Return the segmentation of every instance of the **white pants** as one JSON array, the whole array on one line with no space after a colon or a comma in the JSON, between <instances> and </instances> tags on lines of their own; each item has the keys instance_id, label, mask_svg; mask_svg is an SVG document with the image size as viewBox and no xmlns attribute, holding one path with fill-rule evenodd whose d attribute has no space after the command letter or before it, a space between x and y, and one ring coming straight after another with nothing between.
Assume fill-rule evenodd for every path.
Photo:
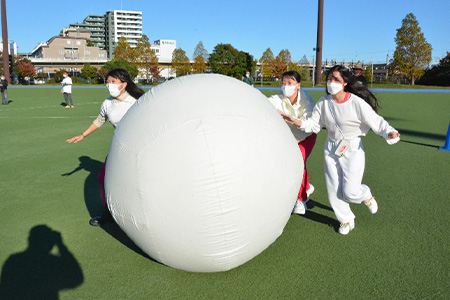
<instances>
[{"instance_id":1,"label":"white pants","mask_svg":"<svg viewBox=\"0 0 450 300\"><path fill-rule=\"evenodd\" d=\"M349 203L360 203L371 198L372 195L368 186L362 184L362 180L365 166L365 154L362 143L360 138L352 139L348 149L342 157L337 157L334 153L339 142L333 141L327 138L324 149L324 166L325 180L329 201L339 222L342 223L353 221L355 217L350 208Z\"/></svg>"}]
</instances>

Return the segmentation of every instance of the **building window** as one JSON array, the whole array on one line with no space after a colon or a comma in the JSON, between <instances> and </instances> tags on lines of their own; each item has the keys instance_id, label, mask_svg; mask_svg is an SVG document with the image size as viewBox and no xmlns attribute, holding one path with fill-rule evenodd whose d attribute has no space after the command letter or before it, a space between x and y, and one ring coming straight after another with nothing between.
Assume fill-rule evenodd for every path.
<instances>
[{"instance_id":1,"label":"building window","mask_svg":"<svg viewBox=\"0 0 450 300\"><path fill-rule=\"evenodd\" d=\"M81 45L81 41L76 41L76 45Z\"/></svg>"},{"instance_id":2,"label":"building window","mask_svg":"<svg viewBox=\"0 0 450 300\"><path fill-rule=\"evenodd\" d=\"M59 54L64 54L64 50L59 50Z\"/></svg>"},{"instance_id":3,"label":"building window","mask_svg":"<svg viewBox=\"0 0 450 300\"><path fill-rule=\"evenodd\" d=\"M104 58L104 54L102 53L100 54L99 55L100 58Z\"/></svg>"},{"instance_id":4,"label":"building window","mask_svg":"<svg viewBox=\"0 0 450 300\"><path fill-rule=\"evenodd\" d=\"M86 55L90 55L91 54L89 50L86 50L85 53Z\"/></svg>"},{"instance_id":5,"label":"building window","mask_svg":"<svg viewBox=\"0 0 450 300\"><path fill-rule=\"evenodd\" d=\"M71 40L67 40L67 44L71 44Z\"/></svg>"}]
</instances>

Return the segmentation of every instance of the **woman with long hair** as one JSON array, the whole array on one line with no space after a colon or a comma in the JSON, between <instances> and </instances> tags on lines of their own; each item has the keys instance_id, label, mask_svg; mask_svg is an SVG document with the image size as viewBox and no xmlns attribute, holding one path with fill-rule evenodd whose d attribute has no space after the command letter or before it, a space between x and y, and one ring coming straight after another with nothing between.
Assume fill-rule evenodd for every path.
<instances>
[{"instance_id":1,"label":"woman with long hair","mask_svg":"<svg viewBox=\"0 0 450 300\"><path fill-rule=\"evenodd\" d=\"M115 129L122 118L133 104L144 94L144 91L137 86L133 81L126 70L122 69L115 69L108 72L107 77L106 86L111 96L102 103L99 114L90 126L81 134L65 141L68 143L75 143L79 142L102 126L108 119ZM100 195L102 202L102 206L105 207L105 213L90 220L90 224L93 226L98 226L105 222L112 220L111 216L107 207L104 186L106 159L99 174L98 179L101 188Z\"/></svg>"},{"instance_id":2,"label":"woman with long hair","mask_svg":"<svg viewBox=\"0 0 450 300\"><path fill-rule=\"evenodd\" d=\"M276 109L281 113L289 115L300 120L304 120L311 116L315 104L310 95L301 88L301 77L299 73L295 71L287 71L282 76L282 92L278 95L269 96L269 100ZM296 139L304 161L303 177L297 199L296 203L293 209L293 213L303 215L306 213L307 207L306 203L309 199L309 195L314 191L314 187L309 182L309 176L306 166L306 162L315 144L317 136L315 133L307 133L301 130L296 126L288 123L289 128Z\"/></svg>"},{"instance_id":3,"label":"woman with long hair","mask_svg":"<svg viewBox=\"0 0 450 300\"><path fill-rule=\"evenodd\" d=\"M371 129L377 134L385 138L389 145L399 141L400 134L381 117L376 112L378 108L378 100L366 87L355 79L346 67L338 65L330 69L327 78L327 95L321 98L316 104L310 118L306 120L299 120L285 114L283 116L286 121L298 127L306 132L313 132L318 133L324 126L328 133L324 148L324 169L327 192L330 203L340 223L339 233L346 235L355 227L355 216L350 207L350 203L364 203L373 215L378 211L378 205L372 195L370 188L362 182L365 165L365 154L361 139Z\"/></svg>"}]
</instances>

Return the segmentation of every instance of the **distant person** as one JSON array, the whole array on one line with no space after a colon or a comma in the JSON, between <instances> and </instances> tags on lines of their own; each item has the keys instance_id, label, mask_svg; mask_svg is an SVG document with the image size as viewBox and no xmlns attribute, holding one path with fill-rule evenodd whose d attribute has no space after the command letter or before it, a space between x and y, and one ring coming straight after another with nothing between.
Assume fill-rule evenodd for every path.
<instances>
[{"instance_id":1,"label":"distant person","mask_svg":"<svg viewBox=\"0 0 450 300\"><path fill-rule=\"evenodd\" d=\"M63 72L63 76L64 78L61 83L62 83L62 86L61 93L63 93L66 104L65 108L74 108L74 106L73 101L71 96L72 86L72 80L67 72Z\"/></svg>"},{"instance_id":2,"label":"distant person","mask_svg":"<svg viewBox=\"0 0 450 300\"><path fill-rule=\"evenodd\" d=\"M76 143L81 141L100 127L108 120L113 126L115 128L117 127L122 118L131 107L145 92L137 86L130 77L127 71L123 69L115 69L108 72L107 77L106 86L111 96L104 101L101 106L99 115L83 133L65 141L68 143ZM98 226L107 222L112 221L111 215L107 207L104 186L106 159L99 174L98 179L100 185L101 191L100 197L102 201L102 205L105 209L105 211L102 215L92 218L89 223L93 226Z\"/></svg>"},{"instance_id":3,"label":"distant person","mask_svg":"<svg viewBox=\"0 0 450 300\"><path fill-rule=\"evenodd\" d=\"M377 114L378 102L376 97L369 91L367 87L358 83L355 78L345 66L337 65L330 69L327 78L327 95L321 98L316 104L310 118L303 120L297 120L288 115L284 115L286 121L307 132L317 133L323 128L327 128L327 138L324 144L324 166L325 180L329 201L340 224L339 233L345 235L349 233L355 226L355 216L350 207L350 203L358 204L363 203L368 207L370 213L375 214L378 209L378 205L373 196L369 187L362 182L365 166L365 153L361 138L367 134L370 129L385 139L388 144L395 144L400 138L399 132L380 116Z\"/></svg>"},{"instance_id":4,"label":"distant person","mask_svg":"<svg viewBox=\"0 0 450 300\"><path fill-rule=\"evenodd\" d=\"M253 84L253 79L250 75L250 73L251 72L247 71L243 80L246 83L252 86L253 86L254 82Z\"/></svg>"},{"instance_id":5,"label":"distant person","mask_svg":"<svg viewBox=\"0 0 450 300\"><path fill-rule=\"evenodd\" d=\"M310 117L312 113L315 104L310 95L301 88L301 77L299 73L295 71L287 71L282 76L282 93L270 97L269 100L276 109L283 115L288 115L293 118L300 120L304 120ZM308 172L306 166L306 161L310 154L316 142L317 134L312 132L306 133L288 122L287 124L297 141L304 162L303 177L295 206L292 213L304 215L307 209L306 203L309 199L309 195L314 191L314 187L309 182Z\"/></svg>"},{"instance_id":6,"label":"distant person","mask_svg":"<svg viewBox=\"0 0 450 300\"><path fill-rule=\"evenodd\" d=\"M5 75L2 74L0 80L0 87L2 98L2 105L7 105L9 104L8 97L7 86L8 88L8 82L6 79Z\"/></svg>"},{"instance_id":7,"label":"distant person","mask_svg":"<svg viewBox=\"0 0 450 300\"><path fill-rule=\"evenodd\" d=\"M362 71L363 71L362 66L360 63L357 63L355 67L353 69L354 75L357 81L364 85L365 86L367 86L367 81Z\"/></svg>"}]
</instances>

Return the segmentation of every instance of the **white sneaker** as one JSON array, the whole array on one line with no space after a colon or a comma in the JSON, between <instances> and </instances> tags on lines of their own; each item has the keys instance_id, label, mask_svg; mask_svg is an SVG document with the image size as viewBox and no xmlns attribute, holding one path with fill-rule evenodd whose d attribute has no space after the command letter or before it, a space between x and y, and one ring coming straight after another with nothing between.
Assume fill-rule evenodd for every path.
<instances>
[{"instance_id":1,"label":"white sneaker","mask_svg":"<svg viewBox=\"0 0 450 300\"><path fill-rule=\"evenodd\" d=\"M313 193L315 189L313 185L311 184L309 184L310 188L306 191L307 195L308 199L309 197L312 193Z\"/></svg>"},{"instance_id":2,"label":"white sneaker","mask_svg":"<svg viewBox=\"0 0 450 300\"><path fill-rule=\"evenodd\" d=\"M295 214L304 215L306 212L307 208L305 202L303 202L298 199L297 198L293 211L291 212Z\"/></svg>"},{"instance_id":3,"label":"white sneaker","mask_svg":"<svg viewBox=\"0 0 450 300\"><path fill-rule=\"evenodd\" d=\"M355 224L354 220L352 220L352 221L340 224L340 227L338 232L343 235L347 235L353 228L354 230Z\"/></svg>"},{"instance_id":4,"label":"white sneaker","mask_svg":"<svg viewBox=\"0 0 450 300\"><path fill-rule=\"evenodd\" d=\"M375 214L376 213L378 209L378 205L375 199L375 198L372 197L371 199L364 201L364 203L368 208L371 214Z\"/></svg>"}]
</instances>

